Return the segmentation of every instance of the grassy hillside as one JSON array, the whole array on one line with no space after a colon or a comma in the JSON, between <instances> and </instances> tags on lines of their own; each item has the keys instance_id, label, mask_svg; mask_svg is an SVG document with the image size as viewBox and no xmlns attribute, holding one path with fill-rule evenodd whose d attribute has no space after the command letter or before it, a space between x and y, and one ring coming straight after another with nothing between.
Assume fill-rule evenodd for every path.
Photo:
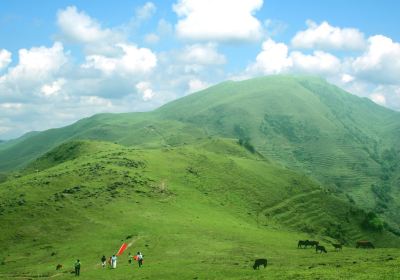
<instances>
[{"instance_id":1,"label":"grassy hillside","mask_svg":"<svg viewBox=\"0 0 400 280\"><path fill-rule=\"evenodd\" d=\"M363 99L350 94L318 78L303 76L270 76L238 82L228 81L170 103L152 112L146 113L116 114L103 114L84 119L72 125L27 136L7 144L7 148L0 148L0 171L8 171L26 167L29 163L63 142L75 139L88 139L114 142L130 147L145 148L174 147L198 142L211 136L234 138L240 139L243 145L282 165L313 178L343 198L356 205L383 217L395 231L400 232L400 193L398 182L400 150L398 143L400 136L400 114L377 105L367 99Z\"/></svg>"},{"instance_id":2,"label":"grassy hillside","mask_svg":"<svg viewBox=\"0 0 400 280\"><path fill-rule=\"evenodd\" d=\"M224 279L337 279L341 278L356 279L392 279L400 263L400 250L381 247L397 247L399 239L387 231L375 232L362 229L365 213L353 205L339 199L317 183L302 175L276 165L245 149L233 139L206 139L193 144L176 147L137 149L106 142L86 141L72 141L62 145L44 155L24 170L15 178L0 184L0 223L8 226L0 228L0 278L5 279L27 279L41 277L53 277L57 279L69 279L72 264L76 258L82 259L82 276L86 279ZM117 270L101 269L98 259L104 254L108 257L117 250L123 241L132 245L120 259ZM311 249L297 249L297 240L306 238L319 240L328 250L328 254L317 254ZM140 269L127 265L127 253L139 250L145 254L144 267ZM366 255L364 250L354 248L354 241L361 238L372 240L378 248ZM254 271L251 267L253 259L267 257L270 262L266 270ZM343 252L335 252L329 243L340 240L346 243ZM65 265L62 271L54 271L57 263ZM367 270L369 278L364 277Z\"/></svg>"}]
</instances>

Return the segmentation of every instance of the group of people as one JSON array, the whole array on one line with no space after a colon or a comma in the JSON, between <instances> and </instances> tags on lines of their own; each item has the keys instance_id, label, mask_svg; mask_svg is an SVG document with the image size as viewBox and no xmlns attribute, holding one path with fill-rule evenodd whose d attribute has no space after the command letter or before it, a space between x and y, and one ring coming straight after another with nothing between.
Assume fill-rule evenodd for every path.
<instances>
[{"instance_id":1,"label":"group of people","mask_svg":"<svg viewBox=\"0 0 400 280\"><path fill-rule=\"evenodd\" d=\"M134 260L138 262L139 267L141 267L143 264L143 255L141 252L137 252L137 254L135 255L133 255L130 253L129 252L128 259L129 264L132 264ZM117 264L117 257L118 256L114 255L110 257L108 261L110 267L114 269L116 268ZM101 259L101 263L103 268L105 268L107 263L106 262L107 260L105 256L103 255Z\"/></svg>"},{"instance_id":2,"label":"group of people","mask_svg":"<svg viewBox=\"0 0 400 280\"><path fill-rule=\"evenodd\" d=\"M135 255L133 255L130 253L129 252L128 259L129 264L131 264L135 261L137 261L139 267L142 267L143 263L143 255L141 252L137 252L137 254ZM118 256L114 255L109 258L108 262L111 268L115 269L117 265L117 257ZM74 266L75 270L75 276L79 276L80 274L80 270L81 264L79 259L75 262ZM105 268L107 264L107 258L103 255L101 259L101 264L103 268Z\"/></svg>"}]
</instances>

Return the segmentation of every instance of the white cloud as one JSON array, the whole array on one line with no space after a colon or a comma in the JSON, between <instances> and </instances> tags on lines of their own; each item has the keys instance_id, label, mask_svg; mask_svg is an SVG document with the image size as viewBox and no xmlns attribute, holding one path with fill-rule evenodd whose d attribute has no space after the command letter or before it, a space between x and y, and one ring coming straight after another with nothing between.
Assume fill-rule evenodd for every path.
<instances>
[{"instance_id":1,"label":"white cloud","mask_svg":"<svg viewBox=\"0 0 400 280\"><path fill-rule=\"evenodd\" d=\"M348 74L344 73L345 74L342 74L341 78L341 82L346 83L344 84L354 81L355 77L352 76Z\"/></svg>"},{"instance_id":2,"label":"white cloud","mask_svg":"<svg viewBox=\"0 0 400 280\"><path fill-rule=\"evenodd\" d=\"M175 27L179 37L189 39L209 41L252 41L260 39L262 35L262 26L258 19L253 14L263 6L263 0L207 0L179 0L173 5L173 9L179 18L178 22Z\"/></svg>"},{"instance_id":3,"label":"white cloud","mask_svg":"<svg viewBox=\"0 0 400 280\"><path fill-rule=\"evenodd\" d=\"M191 93L199 91L204 89L210 86L209 85L207 82L202 81L198 79L191 79L190 81L189 79L188 86L189 86L188 93Z\"/></svg>"},{"instance_id":4,"label":"white cloud","mask_svg":"<svg viewBox=\"0 0 400 280\"><path fill-rule=\"evenodd\" d=\"M297 51L290 52L290 58L293 64L293 70L298 71L302 73L306 73L323 75L327 75L337 73L340 69L341 63L339 59L331 54L321 51L316 51L311 55L307 55Z\"/></svg>"},{"instance_id":5,"label":"white cloud","mask_svg":"<svg viewBox=\"0 0 400 280\"><path fill-rule=\"evenodd\" d=\"M143 6L136 9L136 18L141 21L149 19L156 11L156 7L154 3L150 2L146 2Z\"/></svg>"},{"instance_id":6,"label":"white cloud","mask_svg":"<svg viewBox=\"0 0 400 280\"><path fill-rule=\"evenodd\" d=\"M184 49L180 57L185 62L190 64L207 65L220 65L226 63L226 59L224 55L218 53L216 44L209 43L207 44L196 44L188 46Z\"/></svg>"},{"instance_id":7,"label":"white cloud","mask_svg":"<svg viewBox=\"0 0 400 280\"><path fill-rule=\"evenodd\" d=\"M142 95L142 99L145 101L151 100L154 96L154 93L149 82L145 82L144 81L137 83L136 86L135 86L138 92L138 93Z\"/></svg>"},{"instance_id":8,"label":"white cloud","mask_svg":"<svg viewBox=\"0 0 400 280\"><path fill-rule=\"evenodd\" d=\"M400 84L400 43L394 42L390 38L380 35L369 37L368 42L368 49L361 56L354 59L352 66L355 73L360 78L378 83L391 84Z\"/></svg>"},{"instance_id":9,"label":"white cloud","mask_svg":"<svg viewBox=\"0 0 400 280\"><path fill-rule=\"evenodd\" d=\"M5 49L0 49L0 70L4 69L5 68L10 64L12 60L11 56L12 56L11 52Z\"/></svg>"},{"instance_id":10,"label":"white cloud","mask_svg":"<svg viewBox=\"0 0 400 280\"><path fill-rule=\"evenodd\" d=\"M286 71L291 68L293 64L292 60L288 56L288 47L283 43L277 43L271 39L269 39L262 43L262 51L258 54L256 58L256 62L248 67L246 71L257 74L257 73L268 74L278 74Z\"/></svg>"},{"instance_id":11,"label":"white cloud","mask_svg":"<svg viewBox=\"0 0 400 280\"><path fill-rule=\"evenodd\" d=\"M384 95L379 93L373 93L375 94L371 94L369 97L372 101L380 105L386 105L386 99Z\"/></svg>"},{"instance_id":12,"label":"white cloud","mask_svg":"<svg viewBox=\"0 0 400 280\"><path fill-rule=\"evenodd\" d=\"M49 84L46 84L41 87L41 92L44 96L48 97L53 96L57 96L65 83L66 82L65 79L61 78Z\"/></svg>"},{"instance_id":13,"label":"white cloud","mask_svg":"<svg viewBox=\"0 0 400 280\"><path fill-rule=\"evenodd\" d=\"M352 28L343 28L335 27L331 26L328 22L324 21L319 25L314 22L310 20L306 22L308 27L305 31L300 31L296 34L292 40L292 45L297 48L319 49L332 50L334 49L339 50L359 50L365 48L366 43L365 42L364 35L358 29Z\"/></svg>"},{"instance_id":14,"label":"white cloud","mask_svg":"<svg viewBox=\"0 0 400 280\"><path fill-rule=\"evenodd\" d=\"M83 11L79 12L75 6L70 6L62 10L58 11L57 18L57 23L64 35L69 39L75 42L82 43L92 43L102 41L111 36L112 31L109 29L102 29L101 25L94 19L89 16Z\"/></svg>"},{"instance_id":15,"label":"white cloud","mask_svg":"<svg viewBox=\"0 0 400 280\"><path fill-rule=\"evenodd\" d=\"M100 55L90 55L86 57L86 63L81 66L84 68L89 69L91 68L99 70L108 75L115 73L123 75L144 74L150 72L157 64L157 58L155 54L149 49L145 48L139 48L135 45L121 44L117 44L117 47L123 51L123 55L119 57L111 57Z\"/></svg>"},{"instance_id":16,"label":"white cloud","mask_svg":"<svg viewBox=\"0 0 400 280\"><path fill-rule=\"evenodd\" d=\"M30 49L19 49L19 61L17 65L8 69L8 72L2 77L3 82L7 83L11 83L18 87L30 86L30 85L45 81L57 73L68 61L68 57L64 52L63 46L60 42L55 42L52 47L48 48L43 46L41 47L34 47Z\"/></svg>"}]
</instances>

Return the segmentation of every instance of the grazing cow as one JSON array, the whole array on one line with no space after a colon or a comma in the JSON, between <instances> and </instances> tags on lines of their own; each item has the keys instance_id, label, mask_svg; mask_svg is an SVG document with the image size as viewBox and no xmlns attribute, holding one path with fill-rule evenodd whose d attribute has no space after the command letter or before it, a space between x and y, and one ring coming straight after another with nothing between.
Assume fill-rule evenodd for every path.
<instances>
[{"instance_id":1,"label":"grazing cow","mask_svg":"<svg viewBox=\"0 0 400 280\"><path fill-rule=\"evenodd\" d=\"M309 240L299 240L298 243L298 248L302 248L303 245L305 248L309 245Z\"/></svg>"},{"instance_id":2,"label":"grazing cow","mask_svg":"<svg viewBox=\"0 0 400 280\"><path fill-rule=\"evenodd\" d=\"M256 259L254 263L253 268L254 270L259 269L260 266L264 266L265 269L267 265L267 259Z\"/></svg>"},{"instance_id":3,"label":"grazing cow","mask_svg":"<svg viewBox=\"0 0 400 280\"><path fill-rule=\"evenodd\" d=\"M56 267L56 270L59 270L63 268L63 265L62 264L58 264Z\"/></svg>"},{"instance_id":4,"label":"grazing cow","mask_svg":"<svg viewBox=\"0 0 400 280\"><path fill-rule=\"evenodd\" d=\"M316 245L316 254L319 250L321 254L323 252L327 253L327 252L324 246Z\"/></svg>"},{"instance_id":5,"label":"grazing cow","mask_svg":"<svg viewBox=\"0 0 400 280\"><path fill-rule=\"evenodd\" d=\"M337 250L342 250L342 244L332 244L336 251Z\"/></svg>"},{"instance_id":6,"label":"grazing cow","mask_svg":"<svg viewBox=\"0 0 400 280\"><path fill-rule=\"evenodd\" d=\"M318 246L319 245L319 241L316 241L310 240L308 245L312 246L310 247Z\"/></svg>"},{"instance_id":7,"label":"grazing cow","mask_svg":"<svg viewBox=\"0 0 400 280\"><path fill-rule=\"evenodd\" d=\"M371 243L373 242L367 241L357 241L356 246L356 248L370 248L374 249L375 248L373 244Z\"/></svg>"}]
</instances>

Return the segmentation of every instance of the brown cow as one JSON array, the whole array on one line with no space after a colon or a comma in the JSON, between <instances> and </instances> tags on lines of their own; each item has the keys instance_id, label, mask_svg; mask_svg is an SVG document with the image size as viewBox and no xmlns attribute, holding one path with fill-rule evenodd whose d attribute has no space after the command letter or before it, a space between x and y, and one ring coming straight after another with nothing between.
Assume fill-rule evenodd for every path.
<instances>
[{"instance_id":1,"label":"brown cow","mask_svg":"<svg viewBox=\"0 0 400 280\"><path fill-rule=\"evenodd\" d=\"M375 248L373 244L371 243L373 242L367 241L357 241L356 246L356 248L370 248L374 249Z\"/></svg>"}]
</instances>

